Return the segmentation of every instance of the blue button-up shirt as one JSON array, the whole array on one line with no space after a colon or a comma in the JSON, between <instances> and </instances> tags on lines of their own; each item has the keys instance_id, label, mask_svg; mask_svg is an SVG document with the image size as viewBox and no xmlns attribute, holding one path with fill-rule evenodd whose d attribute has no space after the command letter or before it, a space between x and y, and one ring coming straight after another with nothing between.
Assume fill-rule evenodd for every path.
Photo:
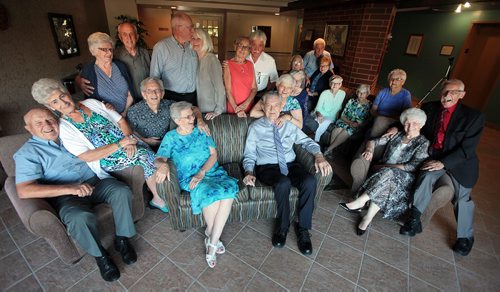
<instances>
[{"instance_id":1,"label":"blue button-up shirt","mask_svg":"<svg viewBox=\"0 0 500 292\"><path fill-rule=\"evenodd\" d=\"M73 184L82 183L95 176L95 175L86 163L66 150L60 141L58 144L53 141L45 140L33 135L13 156L16 166L16 184L28 181L35 180L43 184Z\"/></svg>"},{"instance_id":2,"label":"blue button-up shirt","mask_svg":"<svg viewBox=\"0 0 500 292\"><path fill-rule=\"evenodd\" d=\"M262 117L251 124L248 131L244 152L243 167L246 172L253 172L255 165L274 164L278 164L277 152L274 140L273 125L266 117ZM280 134L285 154L285 158L287 163L295 161L296 155L292 148L294 144L299 144L308 152L314 155L320 153L320 146L305 134L300 129L290 122L285 122L283 126L277 130Z\"/></svg>"}]
</instances>

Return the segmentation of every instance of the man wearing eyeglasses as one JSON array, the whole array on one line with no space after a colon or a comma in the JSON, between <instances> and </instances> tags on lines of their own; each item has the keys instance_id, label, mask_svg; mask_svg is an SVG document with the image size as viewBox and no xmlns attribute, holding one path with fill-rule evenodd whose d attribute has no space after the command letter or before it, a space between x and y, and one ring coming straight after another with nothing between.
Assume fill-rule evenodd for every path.
<instances>
[{"instance_id":1,"label":"man wearing eyeglasses","mask_svg":"<svg viewBox=\"0 0 500 292\"><path fill-rule=\"evenodd\" d=\"M420 217L430 202L434 184L442 177L447 175L451 178L455 192L453 201L455 214L457 221L457 240L453 248L455 252L463 256L468 255L472 248L474 242L473 229L474 205L470 195L473 187L478 180L479 162L476 151L484 125L484 116L479 112L458 102L465 96L464 83L456 78L443 82L440 101L428 102L421 107L427 113L427 122L420 132L433 143L429 150L430 159L423 164L419 177L416 183L412 207L410 211L410 217L400 229L402 235L414 236L422 231Z\"/></svg>"},{"instance_id":2,"label":"man wearing eyeglasses","mask_svg":"<svg viewBox=\"0 0 500 292\"><path fill-rule=\"evenodd\" d=\"M178 12L173 15L171 21L172 31L173 35L160 41L154 46L151 61L150 76L160 78L163 82L166 92L167 98L176 101L186 101L194 105L197 105L196 86L196 74L198 59L196 52L191 47L189 43L194 33L193 24L191 18L185 13Z\"/></svg>"},{"instance_id":3,"label":"man wearing eyeglasses","mask_svg":"<svg viewBox=\"0 0 500 292\"><path fill-rule=\"evenodd\" d=\"M330 53L324 49L326 44L324 39L319 38L314 41L313 46L313 50L312 50L305 54L304 59L304 69L306 74L308 78L318 69L318 62L321 58L323 56L331 57ZM334 66L332 61L328 69L333 70Z\"/></svg>"},{"instance_id":4,"label":"man wearing eyeglasses","mask_svg":"<svg viewBox=\"0 0 500 292\"><path fill-rule=\"evenodd\" d=\"M254 100L258 101L263 94L267 91L271 90L275 88L275 84L278 79L278 75L274 58L268 54L264 52L265 45L267 40L267 38L264 32L259 30L256 30L250 34L251 48L250 53L246 59L253 63L254 67L255 76L257 85L257 92L256 96Z\"/></svg>"}]
</instances>

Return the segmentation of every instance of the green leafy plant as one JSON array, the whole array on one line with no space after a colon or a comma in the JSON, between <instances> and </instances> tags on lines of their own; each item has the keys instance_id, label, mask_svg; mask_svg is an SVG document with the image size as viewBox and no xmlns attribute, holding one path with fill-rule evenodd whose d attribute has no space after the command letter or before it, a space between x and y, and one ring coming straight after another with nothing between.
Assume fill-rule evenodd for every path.
<instances>
[{"instance_id":1,"label":"green leafy plant","mask_svg":"<svg viewBox=\"0 0 500 292\"><path fill-rule=\"evenodd\" d=\"M120 22L116 27L116 36L115 34L116 42L116 47L123 46L123 44L119 38L118 33L118 25L125 22L129 22L133 24L137 27L138 37L137 45L144 48L148 49L148 47L144 39L144 35L148 35L148 31L144 28L144 24L140 21L134 17L133 17L126 15L120 15L116 17L115 18L115 19L120 21Z\"/></svg>"}]
</instances>

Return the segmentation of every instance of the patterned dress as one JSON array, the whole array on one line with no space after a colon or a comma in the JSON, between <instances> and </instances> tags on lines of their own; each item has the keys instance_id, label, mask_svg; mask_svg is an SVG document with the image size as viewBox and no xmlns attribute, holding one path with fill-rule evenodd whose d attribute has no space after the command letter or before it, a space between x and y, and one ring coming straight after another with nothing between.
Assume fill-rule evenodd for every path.
<instances>
[{"instance_id":1,"label":"patterned dress","mask_svg":"<svg viewBox=\"0 0 500 292\"><path fill-rule=\"evenodd\" d=\"M94 111L90 117L82 110L78 109L84 120L82 123L78 123L67 117L63 117L76 127L92 144L95 148L119 142L124 136L123 132L110 121ZM146 180L153 175L156 169L154 164L155 156L145 143L140 140L137 144L137 150L133 157L129 158L124 150L122 149L116 151L110 155L100 160L100 164L103 169L108 172L118 171L134 165L138 165L143 167Z\"/></svg>"},{"instance_id":2,"label":"patterned dress","mask_svg":"<svg viewBox=\"0 0 500 292\"><path fill-rule=\"evenodd\" d=\"M200 214L203 208L208 206L218 200L235 198L239 190L237 183L237 179L229 176L226 171L215 162L211 169L207 171L204 177L193 190L189 190L189 184L191 180L198 172L208 159L210 155L210 148L216 148L215 143L213 139L200 131L195 127L189 135L181 135L175 130L171 130L165 135L156 156L172 159L177 169L180 187L184 190L190 193L190 198L193 214Z\"/></svg>"},{"instance_id":3,"label":"patterned dress","mask_svg":"<svg viewBox=\"0 0 500 292\"><path fill-rule=\"evenodd\" d=\"M407 144L402 143L405 133L401 132L391 138L380 138L373 140L375 143L375 147L385 145L385 150L379 164L403 164L406 170L390 167L384 167L373 174L365 181L358 192L358 195L365 193L370 197L371 201L379 207L384 213L384 218L395 219L399 218L407 209L410 192L415 179L415 173L423 162L428 156L427 150L429 146L429 142L422 134L414 138Z\"/></svg>"},{"instance_id":4,"label":"patterned dress","mask_svg":"<svg viewBox=\"0 0 500 292\"><path fill-rule=\"evenodd\" d=\"M370 110L372 103L370 102L363 104L359 103L358 98L351 98L347 103L343 111L342 112L341 116L345 116L349 121L356 122L360 124L366 121L370 116ZM335 123L335 127L342 128L346 130L349 135L354 134L358 129L358 127L353 127L348 124L341 119L338 119Z\"/></svg>"}]
</instances>

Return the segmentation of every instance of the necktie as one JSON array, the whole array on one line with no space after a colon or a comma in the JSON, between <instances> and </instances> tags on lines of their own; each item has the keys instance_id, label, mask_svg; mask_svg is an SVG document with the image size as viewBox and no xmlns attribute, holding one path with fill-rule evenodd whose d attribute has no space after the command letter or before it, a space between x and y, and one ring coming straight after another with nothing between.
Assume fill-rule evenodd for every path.
<instances>
[{"instance_id":1,"label":"necktie","mask_svg":"<svg viewBox=\"0 0 500 292\"><path fill-rule=\"evenodd\" d=\"M278 163L280 170L281 174L286 176L288 173L287 163L286 162L284 149L282 144L280 135L278 129L275 124L274 126L273 124L274 141L276 146L277 152Z\"/></svg>"},{"instance_id":2,"label":"necktie","mask_svg":"<svg viewBox=\"0 0 500 292\"><path fill-rule=\"evenodd\" d=\"M449 114L449 113L448 109L444 109L441 113L440 119L439 122L438 129L436 137L436 142L434 146L435 149L442 149L445 137L446 130L445 125L445 121Z\"/></svg>"}]
</instances>

